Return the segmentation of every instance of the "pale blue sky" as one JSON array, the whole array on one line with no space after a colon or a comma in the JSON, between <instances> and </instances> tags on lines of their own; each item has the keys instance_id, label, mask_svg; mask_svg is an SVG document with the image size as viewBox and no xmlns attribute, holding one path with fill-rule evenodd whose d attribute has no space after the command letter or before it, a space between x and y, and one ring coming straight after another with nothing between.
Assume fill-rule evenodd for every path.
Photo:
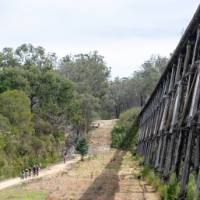
<instances>
[{"instance_id":1,"label":"pale blue sky","mask_svg":"<svg viewBox=\"0 0 200 200\"><path fill-rule=\"evenodd\" d=\"M112 68L112 77L118 76L122 77L131 75L133 71L138 69L141 64L153 54L159 54L163 56L168 56L175 48L180 38L192 17L199 3L199 0L117 0L0 0L0 22L1 26L0 37L0 48L7 46L16 47L23 43L31 43L37 46L43 46L47 51L56 53L60 57L67 54L86 53L90 51L96 50L103 55L108 66Z\"/></svg>"}]
</instances>

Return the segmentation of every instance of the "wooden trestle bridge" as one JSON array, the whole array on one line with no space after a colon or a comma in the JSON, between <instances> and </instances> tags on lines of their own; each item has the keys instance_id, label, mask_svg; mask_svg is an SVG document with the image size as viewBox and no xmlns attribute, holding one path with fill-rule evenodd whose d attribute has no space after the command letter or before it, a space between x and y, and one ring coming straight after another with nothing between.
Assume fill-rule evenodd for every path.
<instances>
[{"instance_id":1,"label":"wooden trestle bridge","mask_svg":"<svg viewBox=\"0 0 200 200\"><path fill-rule=\"evenodd\" d=\"M180 194L179 199L186 199L187 186L190 174L193 173L196 175L197 192L200 191L200 5L196 12L169 61L164 72L161 77L148 101L139 114L138 121L140 130L139 135L138 150L140 155L144 156L145 163L151 166L162 175L163 179L167 180L171 173L175 173L180 181Z\"/></svg>"}]
</instances>

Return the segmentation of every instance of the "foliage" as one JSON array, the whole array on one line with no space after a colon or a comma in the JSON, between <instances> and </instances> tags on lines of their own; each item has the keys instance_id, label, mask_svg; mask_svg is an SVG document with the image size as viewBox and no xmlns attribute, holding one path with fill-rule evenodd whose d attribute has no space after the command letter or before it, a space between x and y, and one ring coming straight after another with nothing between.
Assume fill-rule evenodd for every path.
<instances>
[{"instance_id":1,"label":"foliage","mask_svg":"<svg viewBox=\"0 0 200 200\"><path fill-rule=\"evenodd\" d=\"M142 70L140 71L135 73L136 81L140 84L137 86L139 86L141 98L142 98L141 101L143 101L147 100L155 86L155 85L160 77L165 68L168 59L164 57L165 58L163 58L159 56L152 56L149 60L145 61L143 65L142 63ZM143 102L142 102L140 103L145 103Z\"/></svg>"},{"instance_id":2,"label":"foliage","mask_svg":"<svg viewBox=\"0 0 200 200\"><path fill-rule=\"evenodd\" d=\"M121 112L123 112L130 108L135 107L143 106L145 102L148 98L152 92L165 67L167 62L167 58L158 56L152 56L150 59L144 62L139 70L133 73L133 75L127 78L115 78L114 81L110 81L109 88L109 105L112 105L112 107L108 107L115 117L118 118ZM104 103L107 105L107 102Z\"/></svg>"},{"instance_id":3,"label":"foliage","mask_svg":"<svg viewBox=\"0 0 200 200\"><path fill-rule=\"evenodd\" d=\"M196 183L195 176L192 172L189 177L189 179L187 191L187 199L190 200L198 200L199 198L198 194L197 193L197 188Z\"/></svg>"},{"instance_id":4,"label":"foliage","mask_svg":"<svg viewBox=\"0 0 200 200\"><path fill-rule=\"evenodd\" d=\"M135 121L137 117L138 113L138 108L133 108L121 114L119 119L116 125L112 131L112 147L117 148L128 149L132 151L133 153L135 146L137 134L137 131L138 129L136 124Z\"/></svg>"},{"instance_id":5,"label":"foliage","mask_svg":"<svg viewBox=\"0 0 200 200\"><path fill-rule=\"evenodd\" d=\"M13 188L9 188L11 189L8 189L1 191L0 195L0 199L4 199L17 200L45 200L47 198L47 194L45 192L39 191L41 192L32 191L25 189L20 189L20 192L18 188L17 189Z\"/></svg>"},{"instance_id":6,"label":"foliage","mask_svg":"<svg viewBox=\"0 0 200 200\"><path fill-rule=\"evenodd\" d=\"M20 170L36 163L40 163L44 166L59 159L62 150L66 148L67 139L66 135L70 136L70 140L75 145L76 140L86 134L93 119L102 118L107 119L115 117L119 117L120 114L133 106L140 106L141 94L144 94L145 98L149 95L163 68L165 58L155 57L144 63L140 71L134 73L132 77L120 79L110 80L110 69L106 65L103 57L96 52L71 56L67 55L59 60L55 53L47 53L43 47L35 47L30 44L23 44L15 49L6 47L0 53L0 179L2 178L19 175ZM135 139L137 129L136 125L132 123L136 115L136 111L129 111L121 116L118 124L113 131L113 146L117 147L134 149Z\"/></svg>"},{"instance_id":7,"label":"foliage","mask_svg":"<svg viewBox=\"0 0 200 200\"><path fill-rule=\"evenodd\" d=\"M4 116L4 117L8 119L12 127L12 131L14 134L31 133L32 129L32 125L31 120L32 117L30 109L30 103L29 99L24 92L15 90L11 90L13 91L8 91L0 94L0 114Z\"/></svg>"},{"instance_id":8,"label":"foliage","mask_svg":"<svg viewBox=\"0 0 200 200\"><path fill-rule=\"evenodd\" d=\"M81 112L84 120L85 128L87 130L91 121L94 117L103 116L102 112L109 112L104 110L104 104L106 96L108 92L108 88L109 84L108 81L110 70L105 64L102 56L98 55L97 51L89 54L80 54L73 56L67 56L61 59L59 66L59 71L63 74L69 79L75 83L75 87L78 94L76 99L79 99Z\"/></svg>"},{"instance_id":9,"label":"foliage","mask_svg":"<svg viewBox=\"0 0 200 200\"><path fill-rule=\"evenodd\" d=\"M141 172L140 171L140 176L146 180L147 180L148 183L154 186L154 187L160 194L162 198L162 199L167 200L172 200L177 199L178 196L180 191L179 183L177 179L175 174L172 174L169 179L168 183L163 183L160 178L160 176L153 171L149 166L144 166Z\"/></svg>"},{"instance_id":10,"label":"foliage","mask_svg":"<svg viewBox=\"0 0 200 200\"><path fill-rule=\"evenodd\" d=\"M144 62L139 70L133 73L133 75L127 78L118 78L118 77L113 80L109 80L110 69L106 66L102 57L96 52L88 54L80 54L73 56L66 56L61 59L59 66L59 71L75 83L75 87L79 94L88 94L92 97L95 97L97 101L94 103L99 106L93 106L93 111L99 114L100 118L107 119L114 117L119 118L119 114L133 107L138 107L144 104L147 99L150 95L154 87L165 67L167 62L167 58L158 56L153 56L148 60Z\"/></svg>"},{"instance_id":11,"label":"foliage","mask_svg":"<svg viewBox=\"0 0 200 200\"><path fill-rule=\"evenodd\" d=\"M105 95L107 87L108 87L108 79L110 72L110 70L105 64L102 56L98 55L97 51L89 54L80 54L76 55L73 57L67 56L63 58L62 59L60 65L60 71L64 74L71 80L76 83L77 88L78 92L83 93L88 93L96 97L100 98Z\"/></svg>"},{"instance_id":12,"label":"foliage","mask_svg":"<svg viewBox=\"0 0 200 200\"><path fill-rule=\"evenodd\" d=\"M98 102L98 98L96 98L93 96L89 94L85 93L86 94L82 94L78 95L79 99L79 102L81 111L81 115L84 120L85 133L86 132L89 130L90 125L92 121L93 118L94 120L95 110L97 110L99 105Z\"/></svg>"},{"instance_id":13,"label":"foliage","mask_svg":"<svg viewBox=\"0 0 200 200\"><path fill-rule=\"evenodd\" d=\"M0 115L0 131L2 132L11 131L11 125L9 119L4 116L1 114Z\"/></svg>"},{"instance_id":14,"label":"foliage","mask_svg":"<svg viewBox=\"0 0 200 200\"><path fill-rule=\"evenodd\" d=\"M56 61L57 59L55 54L53 53L46 53L44 48L39 46L40 47L35 47L31 44L23 44L14 50L11 48L4 48L2 52L0 52L0 67L6 67L11 66L9 67L24 66L28 67L32 66L36 66L42 69L42 68L49 69L53 68L54 65L55 67Z\"/></svg>"},{"instance_id":15,"label":"foliage","mask_svg":"<svg viewBox=\"0 0 200 200\"><path fill-rule=\"evenodd\" d=\"M168 200L173 200L177 198L180 191L179 183L175 174L173 174L175 173L171 174L169 182L167 184L165 194L165 199Z\"/></svg>"},{"instance_id":16,"label":"foliage","mask_svg":"<svg viewBox=\"0 0 200 200\"><path fill-rule=\"evenodd\" d=\"M76 129L76 124L80 123L81 119L79 102L76 99L74 86L72 82L52 67L56 67L56 55L47 53L42 47L34 47L30 44L24 44L15 50L8 48L4 48L0 55L0 141L0 179L18 175L23 168L31 166L36 163L41 163L43 167L59 159L61 152L65 144L65 132L69 126Z\"/></svg>"},{"instance_id":17,"label":"foliage","mask_svg":"<svg viewBox=\"0 0 200 200\"><path fill-rule=\"evenodd\" d=\"M81 156L82 161L83 159L83 158L88 152L88 145L87 141L85 137L83 137L79 139L78 140L76 144L76 150Z\"/></svg>"}]
</instances>

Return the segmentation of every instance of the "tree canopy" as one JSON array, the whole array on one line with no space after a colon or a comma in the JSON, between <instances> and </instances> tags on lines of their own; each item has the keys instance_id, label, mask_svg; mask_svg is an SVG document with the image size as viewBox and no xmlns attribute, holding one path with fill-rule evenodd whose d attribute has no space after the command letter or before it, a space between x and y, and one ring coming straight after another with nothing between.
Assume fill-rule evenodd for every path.
<instances>
[{"instance_id":1,"label":"tree canopy","mask_svg":"<svg viewBox=\"0 0 200 200\"><path fill-rule=\"evenodd\" d=\"M151 58L142 65L140 70L136 71L128 78L116 78L111 81L110 74L110 69L106 64L103 57L95 51L87 54L67 55L60 59L58 59L55 53L49 53L42 47L35 47L30 44L23 44L15 49L6 47L0 53L0 167L0 179L6 176L14 176L24 167L39 163L45 166L49 163L59 159L62 150L66 148L67 141L72 141L75 146L76 141L86 135L90 127L92 120L101 118L102 119L118 118L120 113L132 107L140 107L150 95L163 70L166 63L167 59L159 56L155 56Z\"/></svg>"}]
</instances>

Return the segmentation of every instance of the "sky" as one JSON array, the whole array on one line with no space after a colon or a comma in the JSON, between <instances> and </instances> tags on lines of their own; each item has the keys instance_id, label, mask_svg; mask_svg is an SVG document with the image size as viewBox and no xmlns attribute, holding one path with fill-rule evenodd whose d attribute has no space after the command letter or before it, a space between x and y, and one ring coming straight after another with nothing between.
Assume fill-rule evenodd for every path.
<instances>
[{"instance_id":1,"label":"sky","mask_svg":"<svg viewBox=\"0 0 200 200\"><path fill-rule=\"evenodd\" d=\"M107 66L111 67L112 73L111 74L112 78L117 76L122 77L127 77L132 75L134 71L138 70L143 62L148 59L153 55L169 56L176 47L180 39L196 10L199 3L199 0L117 0L0 0L0 49L7 47L11 47L15 48L24 43L31 43L35 46L42 46L49 52L54 52L60 57L70 54L86 53L97 50L100 55L104 56Z\"/></svg>"}]
</instances>

